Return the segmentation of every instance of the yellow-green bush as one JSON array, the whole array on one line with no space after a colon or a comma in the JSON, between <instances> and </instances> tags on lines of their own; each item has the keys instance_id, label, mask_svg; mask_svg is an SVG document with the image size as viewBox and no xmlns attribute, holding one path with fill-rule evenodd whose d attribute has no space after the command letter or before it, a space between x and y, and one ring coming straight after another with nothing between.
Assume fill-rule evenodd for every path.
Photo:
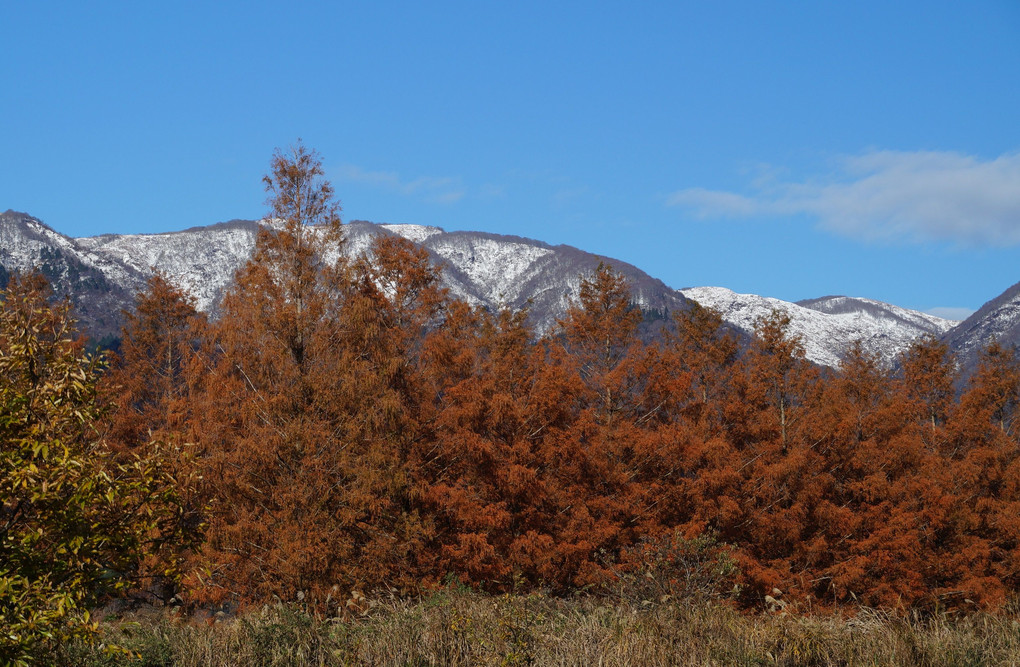
<instances>
[{"instance_id":1,"label":"yellow-green bush","mask_svg":"<svg viewBox=\"0 0 1020 667\"><path fill-rule=\"evenodd\" d=\"M105 596L129 586L140 559L164 536L159 529L176 508L174 483L164 466L155 459L114 463L99 440L95 424L102 414L97 402L97 381L104 364L100 356L88 353L76 334L67 304L50 305L46 299L48 288L40 277L14 278L6 290L0 292L0 630L0 664L28 664L45 658L53 647L73 639L90 639L96 631L87 611Z\"/></svg>"}]
</instances>

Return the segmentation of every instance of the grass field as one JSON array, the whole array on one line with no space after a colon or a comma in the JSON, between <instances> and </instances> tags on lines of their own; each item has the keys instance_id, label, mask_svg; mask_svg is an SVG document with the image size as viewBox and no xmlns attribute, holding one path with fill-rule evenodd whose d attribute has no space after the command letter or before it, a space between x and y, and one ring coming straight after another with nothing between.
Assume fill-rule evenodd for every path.
<instances>
[{"instance_id":1,"label":"grass field","mask_svg":"<svg viewBox=\"0 0 1020 667\"><path fill-rule=\"evenodd\" d=\"M321 619L304 613L299 607L279 605L219 619L195 620L153 610L106 619L102 627L104 640L135 652L135 658L105 653L100 647L67 646L59 660L70 665L530 665L1020 665L1020 618L1015 614L919 617L864 610L853 616L744 615L721 605L612 603L600 598L561 600L536 595L494 597L450 589L418 601L385 601L366 604L365 611L345 618Z\"/></svg>"}]
</instances>

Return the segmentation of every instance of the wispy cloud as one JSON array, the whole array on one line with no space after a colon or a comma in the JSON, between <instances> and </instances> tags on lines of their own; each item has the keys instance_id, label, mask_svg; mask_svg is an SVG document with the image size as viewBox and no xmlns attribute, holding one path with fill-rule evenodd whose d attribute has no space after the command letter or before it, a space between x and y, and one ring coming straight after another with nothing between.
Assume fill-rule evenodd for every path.
<instances>
[{"instance_id":1,"label":"wispy cloud","mask_svg":"<svg viewBox=\"0 0 1020 667\"><path fill-rule=\"evenodd\" d=\"M587 186L580 186L569 188L561 189L555 192L552 196L552 201L555 206L561 208L569 205L575 202L585 200L591 196L591 192Z\"/></svg>"},{"instance_id":2,"label":"wispy cloud","mask_svg":"<svg viewBox=\"0 0 1020 667\"><path fill-rule=\"evenodd\" d=\"M446 204L453 204L463 199L466 193L464 190L454 190L433 195L426 197L426 201L433 203Z\"/></svg>"},{"instance_id":3,"label":"wispy cloud","mask_svg":"<svg viewBox=\"0 0 1020 667\"><path fill-rule=\"evenodd\" d=\"M741 218L806 214L815 217L822 227L852 237L874 240L902 240L915 241L948 240L968 245L1008 246L1020 244L1020 153L1005 154L991 161L952 152L873 151L840 159L835 174L799 182L785 182L760 178L750 184L750 194L690 188L670 194L667 205L686 208L701 218Z\"/></svg>"},{"instance_id":4,"label":"wispy cloud","mask_svg":"<svg viewBox=\"0 0 1020 667\"><path fill-rule=\"evenodd\" d=\"M490 183L486 183L479 188L478 195L483 199L506 198L507 190L504 185L499 185Z\"/></svg>"},{"instance_id":5,"label":"wispy cloud","mask_svg":"<svg viewBox=\"0 0 1020 667\"><path fill-rule=\"evenodd\" d=\"M463 199L468 191L459 177L443 177L423 176L411 179L405 179L396 171L373 171L354 165L343 165L333 171L337 180L364 184L375 187L383 188L404 196L417 197L427 202L442 204L452 204Z\"/></svg>"}]
</instances>

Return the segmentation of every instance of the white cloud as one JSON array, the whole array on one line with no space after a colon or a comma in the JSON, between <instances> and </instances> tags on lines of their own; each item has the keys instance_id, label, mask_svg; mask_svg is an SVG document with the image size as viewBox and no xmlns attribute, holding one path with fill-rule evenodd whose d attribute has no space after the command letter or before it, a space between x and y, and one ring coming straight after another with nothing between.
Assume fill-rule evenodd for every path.
<instances>
[{"instance_id":1,"label":"white cloud","mask_svg":"<svg viewBox=\"0 0 1020 667\"><path fill-rule=\"evenodd\" d=\"M409 180L403 179L397 171L371 171L355 165L343 165L334 170L337 180L364 184L389 190L401 195L416 197L431 203L452 204L462 199L467 193L459 177L442 177L422 176Z\"/></svg>"},{"instance_id":2,"label":"white cloud","mask_svg":"<svg viewBox=\"0 0 1020 667\"><path fill-rule=\"evenodd\" d=\"M751 184L753 195L693 188L670 194L666 204L686 208L700 218L808 215L817 219L822 227L848 236L870 240L948 240L970 245L1006 246L1020 244L1020 153L1005 154L991 161L951 152L874 151L841 159L835 175L799 182L778 182L772 179L760 179Z\"/></svg>"},{"instance_id":3,"label":"white cloud","mask_svg":"<svg viewBox=\"0 0 1020 667\"><path fill-rule=\"evenodd\" d=\"M369 171L354 165L344 165L334 170L339 180L362 183L379 186L394 187L398 188L400 185L400 180L399 176L396 172L374 171Z\"/></svg>"},{"instance_id":4,"label":"white cloud","mask_svg":"<svg viewBox=\"0 0 1020 667\"><path fill-rule=\"evenodd\" d=\"M714 217L748 217L760 214L763 203L739 194L721 191L714 191L701 188L691 188L672 193L666 203L671 206L680 206L693 209L698 216L703 218Z\"/></svg>"}]
</instances>

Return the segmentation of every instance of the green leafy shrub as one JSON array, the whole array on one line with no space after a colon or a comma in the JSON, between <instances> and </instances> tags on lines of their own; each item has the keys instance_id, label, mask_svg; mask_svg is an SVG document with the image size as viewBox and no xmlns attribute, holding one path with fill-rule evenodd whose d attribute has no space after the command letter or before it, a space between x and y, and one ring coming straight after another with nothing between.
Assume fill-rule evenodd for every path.
<instances>
[{"instance_id":1,"label":"green leafy shrub","mask_svg":"<svg viewBox=\"0 0 1020 667\"><path fill-rule=\"evenodd\" d=\"M74 639L91 640L97 629L88 612L105 597L132 585L138 562L166 536L160 529L177 510L175 481L157 457L115 464L98 438L95 426L102 413L97 400L97 382L103 367L103 358L86 352L65 304L52 305L47 302L48 287L41 277L14 278L0 295L0 494L0 648L0 664L25 665L44 660L53 648Z\"/></svg>"}]
</instances>

